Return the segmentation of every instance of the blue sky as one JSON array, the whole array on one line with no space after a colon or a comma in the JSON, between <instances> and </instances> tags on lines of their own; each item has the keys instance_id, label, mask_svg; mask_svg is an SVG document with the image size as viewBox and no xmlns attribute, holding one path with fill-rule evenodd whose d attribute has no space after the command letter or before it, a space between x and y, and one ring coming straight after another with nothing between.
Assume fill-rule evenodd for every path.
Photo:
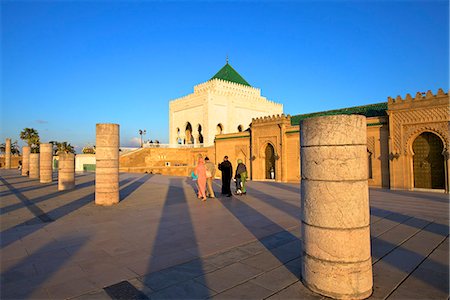
<instances>
[{"instance_id":1,"label":"blue sky","mask_svg":"<svg viewBox=\"0 0 450 300\"><path fill-rule=\"evenodd\" d=\"M95 142L95 123L112 122L121 124L121 145L130 147L138 136L138 129L146 129L149 134L144 138L168 142L168 101L192 93L194 85L207 81L225 64L225 57L229 55L231 65L253 86L260 88L264 97L283 104L285 113L292 115L386 101L386 97L439 89L449 90L449 1L285 1L261 2L245 1L209 2L117 1L1 1L1 123L0 138L19 139L19 132L26 127L38 129L42 141L67 141L79 147Z\"/></svg>"}]
</instances>

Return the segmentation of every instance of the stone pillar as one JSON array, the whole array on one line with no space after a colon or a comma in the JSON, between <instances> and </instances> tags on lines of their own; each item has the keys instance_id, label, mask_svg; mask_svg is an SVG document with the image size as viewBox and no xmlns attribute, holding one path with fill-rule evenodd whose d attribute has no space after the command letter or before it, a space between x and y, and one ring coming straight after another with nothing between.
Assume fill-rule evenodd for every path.
<instances>
[{"instance_id":1,"label":"stone pillar","mask_svg":"<svg viewBox=\"0 0 450 300\"><path fill-rule=\"evenodd\" d=\"M366 138L366 117L357 115L338 115L307 119L301 122L301 168L302 172L301 191L301 212L303 245L302 266L302 283L316 293L337 299L364 299L371 295L373 286L370 241L368 186L368 170Z\"/></svg>"},{"instance_id":2,"label":"stone pillar","mask_svg":"<svg viewBox=\"0 0 450 300\"><path fill-rule=\"evenodd\" d=\"M5 149L5 169L10 169L11 167L11 140L10 138L6 138Z\"/></svg>"},{"instance_id":3,"label":"stone pillar","mask_svg":"<svg viewBox=\"0 0 450 300\"><path fill-rule=\"evenodd\" d=\"M96 124L96 166L95 199L95 204L108 206L119 203L119 140L120 142L119 133L119 124Z\"/></svg>"},{"instance_id":4,"label":"stone pillar","mask_svg":"<svg viewBox=\"0 0 450 300\"><path fill-rule=\"evenodd\" d=\"M75 188L75 155L71 153L59 153L58 172L58 190L69 190Z\"/></svg>"},{"instance_id":5,"label":"stone pillar","mask_svg":"<svg viewBox=\"0 0 450 300\"><path fill-rule=\"evenodd\" d=\"M29 146L25 146L23 147L22 148L22 176L27 176L29 175L29 171L30 151L31 150Z\"/></svg>"},{"instance_id":6,"label":"stone pillar","mask_svg":"<svg viewBox=\"0 0 450 300\"><path fill-rule=\"evenodd\" d=\"M49 143L43 143L41 144L40 145L40 158L39 162L40 170L40 182L43 183L51 183L52 181L52 171L53 149L53 145Z\"/></svg>"},{"instance_id":7,"label":"stone pillar","mask_svg":"<svg viewBox=\"0 0 450 300\"><path fill-rule=\"evenodd\" d=\"M30 153L29 160L29 177L33 179L39 179L39 153Z\"/></svg>"}]
</instances>

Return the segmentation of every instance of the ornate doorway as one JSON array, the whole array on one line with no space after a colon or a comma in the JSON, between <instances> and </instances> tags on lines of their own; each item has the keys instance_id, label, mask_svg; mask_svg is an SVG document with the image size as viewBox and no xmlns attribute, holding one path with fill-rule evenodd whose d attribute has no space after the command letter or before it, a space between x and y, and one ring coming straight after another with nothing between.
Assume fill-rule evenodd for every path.
<instances>
[{"instance_id":1,"label":"ornate doorway","mask_svg":"<svg viewBox=\"0 0 450 300\"><path fill-rule=\"evenodd\" d=\"M445 189L445 178L443 150L443 143L438 136L430 132L424 132L415 139L412 146L414 155L413 158L414 186L416 188L439 189Z\"/></svg>"},{"instance_id":2,"label":"ornate doorway","mask_svg":"<svg viewBox=\"0 0 450 300\"><path fill-rule=\"evenodd\" d=\"M266 175L265 178L268 179L275 179L275 154L274 147L270 144L269 143L266 147L265 152L265 171Z\"/></svg>"}]
</instances>

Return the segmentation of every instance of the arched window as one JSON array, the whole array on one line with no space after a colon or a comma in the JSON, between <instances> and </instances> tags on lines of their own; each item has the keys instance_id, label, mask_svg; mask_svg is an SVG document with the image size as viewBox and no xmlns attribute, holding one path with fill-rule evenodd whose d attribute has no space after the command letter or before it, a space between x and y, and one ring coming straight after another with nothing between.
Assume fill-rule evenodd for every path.
<instances>
[{"instance_id":1,"label":"arched window","mask_svg":"<svg viewBox=\"0 0 450 300\"><path fill-rule=\"evenodd\" d=\"M202 127L199 123L197 128L198 132L198 141L201 145L203 142Z\"/></svg>"},{"instance_id":2,"label":"arched window","mask_svg":"<svg viewBox=\"0 0 450 300\"><path fill-rule=\"evenodd\" d=\"M187 122L185 129L186 138L185 143L190 144L194 143L193 142L192 127L193 126L189 123L191 122Z\"/></svg>"},{"instance_id":3,"label":"arched window","mask_svg":"<svg viewBox=\"0 0 450 300\"><path fill-rule=\"evenodd\" d=\"M220 122L216 127L216 133L219 134L223 134L223 126Z\"/></svg>"}]
</instances>

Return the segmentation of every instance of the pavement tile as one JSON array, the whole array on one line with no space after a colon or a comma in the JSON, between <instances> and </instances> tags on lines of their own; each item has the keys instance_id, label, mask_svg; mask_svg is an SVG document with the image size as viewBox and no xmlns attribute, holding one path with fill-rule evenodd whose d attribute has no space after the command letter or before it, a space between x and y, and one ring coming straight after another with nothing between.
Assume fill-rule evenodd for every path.
<instances>
[{"instance_id":1,"label":"pavement tile","mask_svg":"<svg viewBox=\"0 0 450 300\"><path fill-rule=\"evenodd\" d=\"M413 236L430 222L420 219L414 218L410 218L405 222L397 226L376 238L371 240L372 257L374 258L373 263L374 263L383 257L391 251L400 244Z\"/></svg>"},{"instance_id":2,"label":"pavement tile","mask_svg":"<svg viewBox=\"0 0 450 300\"><path fill-rule=\"evenodd\" d=\"M374 292L372 296L374 299L383 298L387 296L394 291L401 282L418 266L445 238L438 234L426 231L426 226L424 229L390 253L374 264L373 268L374 280Z\"/></svg>"},{"instance_id":3,"label":"pavement tile","mask_svg":"<svg viewBox=\"0 0 450 300\"><path fill-rule=\"evenodd\" d=\"M299 280L299 274L293 273L287 266L281 266L277 268L263 274L251 280L251 282L261 286L274 292L276 292L287 287L288 286Z\"/></svg>"},{"instance_id":4,"label":"pavement tile","mask_svg":"<svg viewBox=\"0 0 450 300\"><path fill-rule=\"evenodd\" d=\"M266 251L241 261L241 263L248 265L261 270L263 271L267 271L275 268L283 264L280 260L275 257L270 251Z\"/></svg>"},{"instance_id":5,"label":"pavement tile","mask_svg":"<svg viewBox=\"0 0 450 300\"><path fill-rule=\"evenodd\" d=\"M446 251L440 251L441 245L445 246L445 241L427 257L423 263L418 266L412 273L389 297L389 299L444 299L449 297L449 270L448 266L449 258L449 253ZM448 238L446 240L448 243Z\"/></svg>"},{"instance_id":6,"label":"pavement tile","mask_svg":"<svg viewBox=\"0 0 450 300\"><path fill-rule=\"evenodd\" d=\"M258 241L255 241L241 246L239 246L239 249L253 255L260 253L264 251L267 251L267 248Z\"/></svg>"},{"instance_id":7,"label":"pavement tile","mask_svg":"<svg viewBox=\"0 0 450 300\"><path fill-rule=\"evenodd\" d=\"M57 284L53 285L47 286L47 290L50 297L50 299L63 299L72 298L98 289L92 282L85 278L76 279Z\"/></svg>"},{"instance_id":8,"label":"pavement tile","mask_svg":"<svg viewBox=\"0 0 450 300\"><path fill-rule=\"evenodd\" d=\"M230 289L216 295L210 298L215 300L222 299L240 299L245 300L262 299L266 298L274 292L270 290L252 282L253 281L249 281L234 287Z\"/></svg>"},{"instance_id":9,"label":"pavement tile","mask_svg":"<svg viewBox=\"0 0 450 300\"><path fill-rule=\"evenodd\" d=\"M97 291L87 293L70 299L75 300L111 300L111 297L102 289L98 290L95 290Z\"/></svg>"},{"instance_id":10,"label":"pavement tile","mask_svg":"<svg viewBox=\"0 0 450 300\"><path fill-rule=\"evenodd\" d=\"M86 277L99 288L103 288L103 287L115 284L115 283L137 277L137 274L126 268L113 266L103 265L100 267L96 264L95 267L86 271Z\"/></svg>"},{"instance_id":11,"label":"pavement tile","mask_svg":"<svg viewBox=\"0 0 450 300\"><path fill-rule=\"evenodd\" d=\"M317 294L316 294L312 292L305 287L303 285L301 282L297 282L293 284L273 295L266 299L274 300L278 300L299 299L311 300L326 299L330 299Z\"/></svg>"},{"instance_id":12,"label":"pavement tile","mask_svg":"<svg viewBox=\"0 0 450 300\"><path fill-rule=\"evenodd\" d=\"M137 278L132 278L134 279L129 279L128 282L134 286L137 289L143 293L148 297L150 298L150 296L154 291L149 287L145 285L142 281Z\"/></svg>"},{"instance_id":13,"label":"pavement tile","mask_svg":"<svg viewBox=\"0 0 450 300\"><path fill-rule=\"evenodd\" d=\"M151 294L151 300L162 299L172 299L176 300L183 299L206 299L210 297L216 293L203 285L195 281L191 280L191 281L184 282L171 286L170 287Z\"/></svg>"},{"instance_id":14,"label":"pavement tile","mask_svg":"<svg viewBox=\"0 0 450 300\"><path fill-rule=\"evenodd\" d=\"M233 264L195 279L198 282L217 292L221 292L232 287L249 280L258 275L262 273L262 271L253 267L240 263L235 263Z\"/></svg>"},{"instance_id":15,"label":"pavement tile","mask_svg":"<svg viewBox=\"0 0 450 300\"><path fill-rule=\"evenodd\" d=\"M249 252L241 250L240 248L235 248L225 252L219 253L215 255L210 256L204 259L205 262L210 263L220 268L226 266L244 259L249 257L250 256Z\"/></svg>"},{"instance_id":16,"label":"pavement tile","mask_svg":"<svg viewBox=\"0 0 450 300\"><path fill-rule=\"evenodd\" d=\"M49 299L49 296L46 290L41 283L35 283L30 281L23 277L23 280L15 282L9 283L1 284L0 293L0 299Z\"/></svg>"},{"instance_id":17,"label":"pavement tile","mask_svg":"<svg viewBox=\"0 0 450 300\"><path fill-rule=\"evenodd\" d=\"M24 278L36 276L38 274L37 273L33 265L33 264L24 263L18 262L18 264L11 267L7 269L3 269L3 265L2 268L2 272L0 276L1 278L1 284L9 283L21 280Z\"/></svg>"}]
</instances>

